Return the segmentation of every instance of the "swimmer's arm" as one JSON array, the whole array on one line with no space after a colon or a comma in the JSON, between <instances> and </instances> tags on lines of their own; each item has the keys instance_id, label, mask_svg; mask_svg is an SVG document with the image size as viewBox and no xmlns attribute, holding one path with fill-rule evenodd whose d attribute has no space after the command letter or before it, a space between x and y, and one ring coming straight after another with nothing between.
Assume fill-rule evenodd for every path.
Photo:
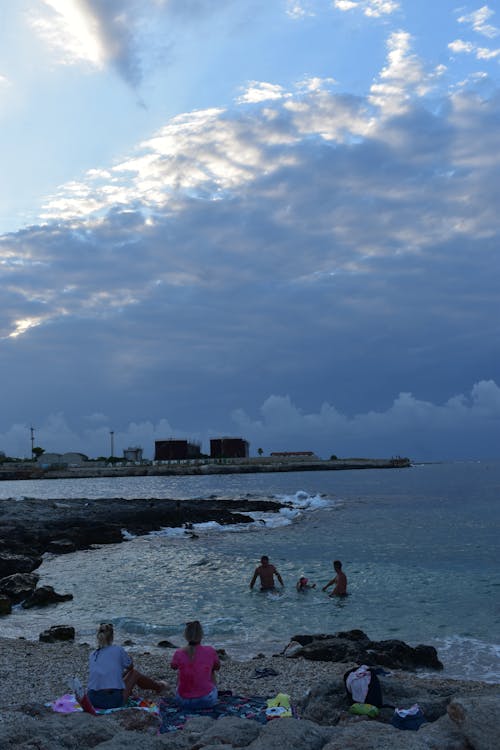
<instances>
[{"instance_id":1,"label":"swimmer's arm","mask_svg":"<svg viewBox=\"0 0 500 750\"><path fill-rule=\"evenodd\" d=\"M322 589L322 591L326 591L327 588L336 583L337 578L335 575L335 578L334 578L327 583Z\"/></svg>"},{"instance_id":2,"label":"swimmer's arm","mask_svg":"<svg viewBox=\"0 0 500 750\"><path fill-rule=\"evenodd\" d=\"M250 588L253 589L253 587L257 579L258 575L258 571L257 568L254 572L252 579L250 583Z\"/></svg>"},{"instance_id":3,"label":"swimmer's arm","mask_svg":"<svg viewBox=\"0 0 500 750\"><path fill-rule=\"evenodd\" d=\"M284 584L284 583L280 574L277 570L275 572L278 579L278 580L283 588Z\"/></svg>"}]
</instances>

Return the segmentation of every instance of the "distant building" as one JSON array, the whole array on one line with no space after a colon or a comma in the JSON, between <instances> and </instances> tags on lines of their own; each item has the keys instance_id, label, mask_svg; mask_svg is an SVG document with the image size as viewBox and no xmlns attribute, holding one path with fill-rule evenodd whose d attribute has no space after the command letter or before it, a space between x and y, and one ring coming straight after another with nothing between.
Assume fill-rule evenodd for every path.
<instances>
[{"instance_id":1,"label":"distant building","mask_svg":"<svg viewBox=\"0 0 500 750\"><path fill-rule=\"evenodd\" d=\"M245 440L241 438L229 437L224 437L220 438L215 438L210 440L210 456L212 459L231 458L248 458L249 454L249 443Z\"/></svg>"},{"instance_id":2,"label":"distant building","mask_svg":"<svg viewBox=\"0 0 500 750\"><path fill-rule=\"evenodd\" d=\"M179 439L169 439L171 440L155 441L155 460L184 460L195 459L201 457L201 444Z\"/></svg>"},{"instance_id":3,"label":"distant building","mask_svg":"<svg viewBox=\"0 0 500 750\"><path fill-rule=\"evenodd\" d=\"M143 449L137 446L135 447L129 447L123 450L123 458L125 461L136 462L141 462L143 458Z\"/></svg>"}]
</instances>

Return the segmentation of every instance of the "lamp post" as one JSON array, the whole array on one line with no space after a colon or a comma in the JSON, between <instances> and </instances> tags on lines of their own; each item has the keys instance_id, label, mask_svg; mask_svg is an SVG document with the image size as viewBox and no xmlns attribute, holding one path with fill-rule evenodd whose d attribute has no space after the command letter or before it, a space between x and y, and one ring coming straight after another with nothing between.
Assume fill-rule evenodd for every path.
<instances>
[{"instance_id":1,"label":"lamp post","mask_svg":"<svg viewBox=\"0 0 500 750\"><path fill-rule=\"evenodd\" d=\"M115 457L114 456L114 431L110 431L111 452L111 458Z\"/></svg>"}]
</instances>

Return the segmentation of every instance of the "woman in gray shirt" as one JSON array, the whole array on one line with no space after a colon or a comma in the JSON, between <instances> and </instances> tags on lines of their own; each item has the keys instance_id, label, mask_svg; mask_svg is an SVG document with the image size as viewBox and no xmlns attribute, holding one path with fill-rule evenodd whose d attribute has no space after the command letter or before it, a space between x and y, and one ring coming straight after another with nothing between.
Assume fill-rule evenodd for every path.
<instances>
[{"instance_id":1,"label":"woman in gray shirt","mask_svg":"<svg viewBox=\"0 0 500 750\"><path fill-rule=\"evenodd\" d=\"M94 707L103 709L120 707L125 704L135 685L144 689L153 690L159 693L167 687L165 682L155 680L142 674L135 669L131 658L121 646L113 645L114 632L112 623L101 623L97 631L97 640L98 648L90 654L89 663L88 697Z\"/></svg>"}]
</instances>

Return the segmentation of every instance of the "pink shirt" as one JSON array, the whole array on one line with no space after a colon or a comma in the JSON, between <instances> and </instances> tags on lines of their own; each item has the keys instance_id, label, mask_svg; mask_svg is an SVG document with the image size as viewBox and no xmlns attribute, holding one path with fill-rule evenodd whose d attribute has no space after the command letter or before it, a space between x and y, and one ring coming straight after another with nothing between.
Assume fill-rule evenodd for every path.
<instances>
[{"instance_id":1,"label":"pink shirt","mask_svg":"<svg viewBox=\"0 0 500 750\"><path fill-rule=\"evenodd\" d=\"M198 698L209 694L215 686L212 675L213 669L218 669L220 665L217 653L213 647L207 646L197 645L192 660L189 656L183 649L178 649L174 654L171 663L171 667L178 670L178 694L183 698Z\"/></svg>"}]
</instances>

